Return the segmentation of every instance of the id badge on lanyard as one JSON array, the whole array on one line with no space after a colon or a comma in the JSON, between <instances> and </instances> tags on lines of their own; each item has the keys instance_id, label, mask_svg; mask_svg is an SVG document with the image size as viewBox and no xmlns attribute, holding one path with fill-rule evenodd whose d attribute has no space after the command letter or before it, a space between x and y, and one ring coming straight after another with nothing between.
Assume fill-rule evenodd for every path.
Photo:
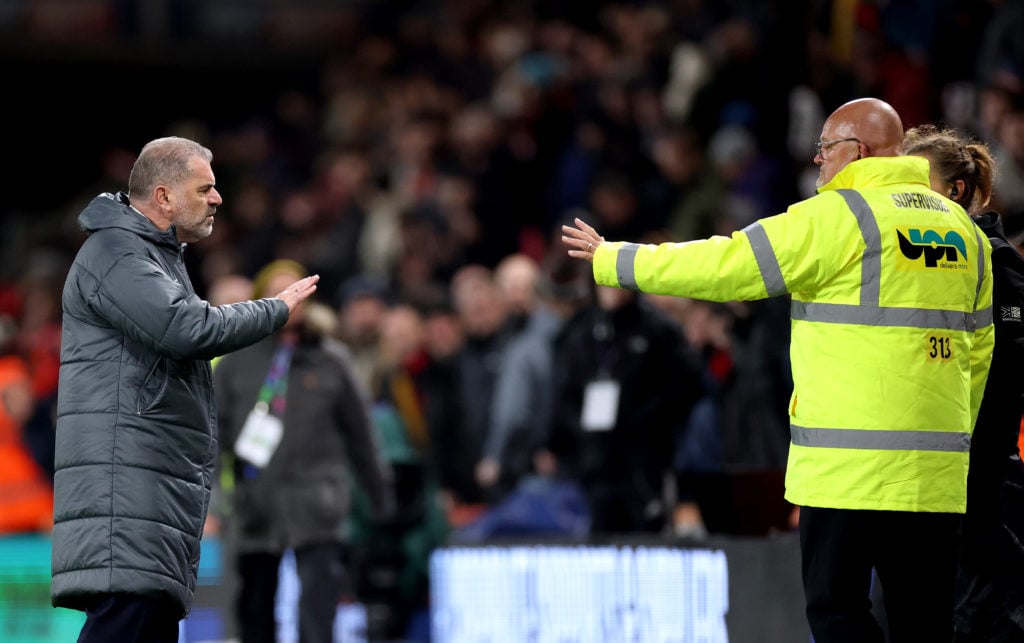
<instances>
[{"instance_id":1,"label":"id badge on lanyard","mask_svg":"<svg viewBox=\"0 0 1024 643\"><path fill-rule=\"evenodd\" d=\"M617 419L621 387L618 381L608 378L600 378L587 383L584 393L581 417L581 427L587 431L607 431L614 427Z\"/></svg>"},{"instance_id":2,"label":"id badge on lanyard","mask_svg":"<svg viewBox=\"0 0 1024 643\"><path fill-rule=\"evenodd\" d=\"M282 420L274 415L270 414L268 405L264 402L258 402L250 412L234 445L235 454L259 468L264 468L269 462L281 441L284 429Z\"/></svg>"}]
</instances>

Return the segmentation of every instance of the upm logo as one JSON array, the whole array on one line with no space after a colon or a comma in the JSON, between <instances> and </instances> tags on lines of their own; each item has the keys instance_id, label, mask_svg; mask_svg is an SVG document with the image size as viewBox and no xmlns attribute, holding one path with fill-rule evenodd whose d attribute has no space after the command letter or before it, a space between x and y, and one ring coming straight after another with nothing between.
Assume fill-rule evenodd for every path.
<instances>
[{"instance_id":1,"label":"upm logo","mask_svg":"<svg viewBox=\"0 0 1024 643\"><path fill-rule=\"evenodd\" d=\"M929 229L924 230L916 229L907 229L906 234L898 228L897 233L901 252L908 260L915 261L924 256L924 267L931 268L935 267L959 269L966 268L967 251L965 241L959 233L953 230L940 231Z\"/></svg>"}]
</instances>

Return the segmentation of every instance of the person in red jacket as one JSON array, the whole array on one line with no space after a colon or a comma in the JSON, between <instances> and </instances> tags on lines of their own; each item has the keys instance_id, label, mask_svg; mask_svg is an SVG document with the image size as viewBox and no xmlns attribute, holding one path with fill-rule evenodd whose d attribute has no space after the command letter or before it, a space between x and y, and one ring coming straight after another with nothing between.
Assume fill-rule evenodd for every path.
<instances>
[{"instance_id":1,"label":"person in red jacket","mask_svg":"<svg viewBox=\"0 0 1024 643\"><path fill-rule=\"evenodd\" d=\"M34 402L31 377L28 366L20 356L6 350L13 336L14 322L4 317L0 322L0 534L47 531L52 527L53 493L45 473L33 458L23 440L22 429L32 413Z\"/></svg>"}]
</instances>

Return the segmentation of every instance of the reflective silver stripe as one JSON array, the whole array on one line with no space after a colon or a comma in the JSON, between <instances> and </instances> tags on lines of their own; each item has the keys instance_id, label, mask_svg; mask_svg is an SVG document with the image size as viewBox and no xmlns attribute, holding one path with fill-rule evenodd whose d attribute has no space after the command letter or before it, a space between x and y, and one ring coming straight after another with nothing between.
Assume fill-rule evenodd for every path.
<instances>
[{"instance_id":1,"label":"reflective silver stripe","mask_svg":"<svg viewBox=\"0 0 1024 643\"><path fill-rule=\"evenodd\" d=\"M791 307L792 319L831 323L844 323L871 326L904 327L974 332L981 318L973 314L959 311L913 308L879 307L882 243L880 229L871 209L862 195L854 190L840 188L839 192L856 218L865 245L861 265L861 282L860 305L817 303L793 301ZM982 265L979 269L979 279L975 310L981 286L980 280L984 269Z\"/></svg>"},{"instance_id":2,"label":"reflective silver stripe","mask_svg":"<svg viewBox=\"0 0 1024 643\"><path fill-rule=\"evenodd\" d=\"M856 449L936 451L966 453L970 450L971 438L970 433L927 431L810 428L791 425L792 444L800 446L811 447Z\"/></svg>"},{"instance_id":3,"label":"reflective silver stripe","mask_svg":"<svg viewBox=\"0 0 1024 643\"><path fill-rule=\"evenodd\" d=\"M985 259L983 249L981 236L977 224L974 224L974 229L977 243L978 263L978 276L974 309L977 313L980 295L985 268ZM983 327L983 325L979 325L979 327Z\"/></svg>"},{"instance_id":4,"label":"reflective silver stripe","mask_svg":"<svg viewBox=\"0 0 1024 643\"><path fill-rule=\"evenodd\" d=\"M983 328L992 324L993 322L993 311L992 306L979 310L975 314L976 328Z\"/></svg>"},{"instance_id":5,"label":"reflective silver stripe","mask_svg":"<svg viewBox=\"0 0 1024 643\"><path fill-rule=\"evenodd\" d=\"M766 232L760 222L755 222L743 229L749 240L769 297L788 293L779 263Z\"/></svg>"},{"instance_id":6,"label":"reflective silver stripe","mask_svg":"<svg viewBox=\"0 0 1024 643\"><path fill-rule=\"evenodd\" d=\"M865 248L862 256L860 304L864 306L877 306L879 302L882 246L881 234L876 220L870 207L860 193L854 190L846 189L836 190L844 199L855 216L865 244Z\"/></svg>"},{"instance_id":7,"label":"reflective silver stripe","mask_svg":"<svg viewBox=\"0 0 1024 643\"><path fill-rule=\"evenodd\" d=\"M634 261L639 245L634 243L624 243L619 250L616 259L616 267L617 279L620 287L631 290L639 291L636 282Z\"/></svg>"},{"instance_id":8,"label":"reflective silver stripe","mask_svg":"<svg viewBox=\"0 0 1024 643\"><path fill-rule=\"evenodd\" d=\"M886 307L866 307L856 305L798 301L794 300L791 305L791 317L795 320L830 323L839 323L886 327L903 327L960 331L974 331L974 314L957 311L929 309Z\"/></svg>"}]
</instances>

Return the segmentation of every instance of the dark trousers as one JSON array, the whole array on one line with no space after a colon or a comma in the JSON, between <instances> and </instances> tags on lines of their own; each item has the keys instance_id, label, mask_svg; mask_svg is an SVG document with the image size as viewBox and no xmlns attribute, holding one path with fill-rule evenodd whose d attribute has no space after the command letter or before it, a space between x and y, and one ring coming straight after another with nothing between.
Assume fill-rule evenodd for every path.
<instances>
[{"instance_id":1,"label":"dark trousers","mask_svg":"<svg viewBox=\"0 0 1024 643\"><path fill-rule=\"evenodd\" d=\"M78 643L177 643L179 639L179 623L181 616L181 609L172 603L129 594L112 594L98 600L86 610L86 619L78 639Z\"/></svg>"},{"instance_id":2,"label":"dark trousers","mask_svg":"<svg viewBox=\"0 0 1024 643\"><path fill-rule=\"evenodd\" d=\"M876 571L882 590L890 643L947 642L953 639L952 613L961 516L957 514L851 510L801 507L800 528L803 575L807 616L815 643L881 643L885 640L881 628L871 612L870 594L872 568Z\"/></svg>"},{"instance_id":3,"label":"dark trousers","mask_svg":"<svg viewBox=\"0 0 1024 643\"><path fill-rule=\"evenodd\" d=\"M975 480L969 477L968 512L965 517L957 582L957 598L954 616L957 643L1024 643L1024 529L1024 472L1017 461L1005 479L990 479L1000 474L992 474L975 488L971 486L980 476Z\"/></svg>"},{"instance_id":4,"label":"dark trousers","mask_svg":"<svg viewBox=\"0 0 1024 643\"><path fill-rule=\"evenodd\" d=\"M595 476L585 482L587 499L591 513L591 533L596 534L633 533L648 533L661 531L665 526L667 518L657 490L638 490L636 481L613 476L597 481Z\"/></svg>"},{"instance_id":5,"label":"dark trousers","mask_svg":"<svg viewBox=\"0 0 1024 643\"><path fill-rule=\"evenodd\" d=\"M332 643L334 619L344 586L344 575L339 544L325 543L300 548L295 551L296 566L301 588L298 609L299 643ZM281 554L251 553L238 555L239 591L236 608L241 643L274 643L276 639L275 603Z\"/></svg>"}]
</instances>

